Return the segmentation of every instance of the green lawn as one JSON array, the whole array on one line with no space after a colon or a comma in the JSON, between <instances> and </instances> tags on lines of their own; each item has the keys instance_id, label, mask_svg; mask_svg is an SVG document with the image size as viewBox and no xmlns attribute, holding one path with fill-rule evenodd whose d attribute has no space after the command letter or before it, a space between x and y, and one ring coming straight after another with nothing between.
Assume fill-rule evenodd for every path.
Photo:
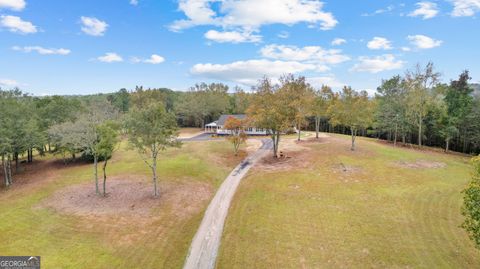
<instances>
[{"instance_id":1,"label":"green lawn","mask_svg":"<svg viewBox=\"0 0 480 269\"><path fill-rule=\"evenodd\" d=\"M52 167L49 163L53 157L49 156L37 160L37 169L34 173L29 166L27 172L18 175L14 186L10 190L0 189L0 255L42 255L42 268L178 268L182 266L191 240L201 220L203 213L211 197L200 205L200 212L192 215L177 214L166 209L157 213L163 216L153 221L118 217L98 219L60 213L51 209L38 207L40 203L62 188L80 183L91 182L93 191L92 165L72 165L65 167L58 165ZM159 161L159 181L172 183L185 182L197 182L211 186L212 194L235 165L240 161L241 157L233 158L231 146L226 141L185 143L181 149L174 149L164 152ZM124 144L121 150L116 153L109 167L110 177L134 176L149 176L150 171L134 151L126 151Z\"/></svg>"},{"instance_id":2,"label":"green lawn","mask_svg":"<svg viewBox=\"0 0 480 269\"><path fill-rule=\"evenodd\" d=\"M469 180L470 170L468 158L431 152L422 152L409 149L394 148L368 139L358 139L358 149L355 153L349 150L349 137L336 135L332 138L323 139L321 143L302 143L305 148L292 158L289 169L265 169L258 167L251 171L241 184L230 209L222 241L217 267L229 269L236 268L478 268L480 264L480 251L474 248L464 231L459 227L462 221L460 210L462 199L461 191ZM447 166L438 168L408 168L400 164L418 161L441 163ZM346 172L342 170L341 162L347 168Z\"/></svg>"}]
</instances>

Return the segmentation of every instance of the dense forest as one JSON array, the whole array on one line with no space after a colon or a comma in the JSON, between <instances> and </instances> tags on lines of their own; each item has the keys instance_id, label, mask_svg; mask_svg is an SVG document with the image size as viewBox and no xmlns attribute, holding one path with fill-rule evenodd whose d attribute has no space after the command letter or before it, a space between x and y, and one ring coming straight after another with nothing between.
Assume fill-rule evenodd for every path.
<instances>
[{"instance_id":1,"label":"dense forest","mask_svg":"<svg viewBox=\"0 0 480 269\"><path fill-rule=\"evenodd\" d=\"M260 79L258 85L251 90L246 91L238 87L231 89L222 83L198 84L185 92L173 91L165 88L147 89L140 87L131 90L121 89L116 93L81 96L55 96L37 97L24 93L18 89L0 90L0 149L2 173L7 186L12 183L12 173L19 169L21 162L32 162L35 155L49 152L61 155L65 162L79 157L88 158L95 162L109 155L96 154L102 135L114 132L125 134L127 127L123 125L131 109L146 107L151 103L159 104L165 111L165 115L173 115L179 127L198 127L215 120L222 114L248 114L253 122L279 134L294 127L300 130L312 130L341 133L352 135L352 150L356 135L367 136L387 140L394 144L433 146L469 154L478 154L480 150L480 84L470 84L470 75L466 70L448 83L440 83L440 76L431 64L406 71L404 75L398 75L381 82L374 96L346 87L337 92L325 85L319 89L314 89L305 78L286 75L279 79L277 84L268 78Z\"/></svg>"}]
</instances>

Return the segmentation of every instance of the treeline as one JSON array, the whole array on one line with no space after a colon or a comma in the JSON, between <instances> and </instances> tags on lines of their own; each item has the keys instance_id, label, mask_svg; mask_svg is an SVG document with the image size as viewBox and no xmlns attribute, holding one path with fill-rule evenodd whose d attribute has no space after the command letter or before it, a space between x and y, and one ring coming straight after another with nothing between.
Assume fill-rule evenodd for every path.
<instances>
[{"instance_id":1,"label":"treeline","mask_svg":"<svg viewBox=\"0 0 480 269\"><path fill-rule=\"evenodd\" d=\"M23 93L17 89L6 91L0 90L0 150L2 173L4 180L4 186L9 187L14 181L14 175L19 172L21 162L29 163L33 162L34 156L49 153L61 155L65 165L79 158L93 163L92 171L96 194L106 196L107 165L115 150L118 149L121 136L128 139L132 148L138 150L140 156L152 171L152 177L154 185L154 195L158 196L156 168L158 154L169 147L175 147L180 145L176 138L178 129L175 115L166 108L174 109L170 99L172 92L166 89L156 90L144 90L138 87L133 94L123 90L114 95L102 95L67 97L58 96L46 97L33 97ZM100 168L103 176L103 184L100 184Z\"/></svg>"},{"instance_id":2,"label":"treeline","mask_svg":"<svg viewBox=\"0 0 480 269\"><path fill-rule=\"evenodd\" d=\"M48 130L53 126L74 119L77 112L81 110L81 103L77 100L72 100L57 96L45 98L41 98L33 97L23 93L17 89L6 91L0 90L0 148L1 164L6 186L12 185L12 171L18 171L20 167L20 156L26 156L25 162L32 162L34 157L34 151L43 154L47 151L51 151L52 139L48 134ZM12 163L14 163L14 167L12 169Z\"/></svg>"},{"instance_id":3,"label":"treeline","mask_svg":"<svg viewBox=\"0 0 480 269\"><path fill-rule=\"evenodd\" d=\"M198 84L184 93L167 89L146 89L139 87L131 91L123 89L115 93L84 96L66 96L36 97L23 93L19 90L0 90L0 152L2 173L7 186L12 183L12 176L20 167L20 162L32 162L35 154L50 152L61 155L65 162L81 156L95 163L109 158L111 145L110 140L117 140L110 133L128 135L128 129L125 123L132 114L157 103L160 107L155 109L164 111L163 115L173 116L176 126L191 126L202 127L207 123L218 119L221 114L248 114L252 125L270 130L276 149L282 133L290 132L291 128L351 134L353 150L356 135L375 137L397 143L434 146L466 153L480 153L480 89L475 91L471 84L468 71L463 72L448 84L439 83L440 77L431 63L423 67L419 66L400 75L382 81L375 96L370 96L364 91L357 91L347 86L337 93L326 85L319 89L313 88L304 77L284 75L275 83L268 78L260 79L258 85L248 92L236 87L233 91L222 83ZM107 150L98 148L99 141ZM174 126L170 121L168 126Z\"/></svg>"},{"instance_id":4,"label":"treeline","mask_svg":"<svg viewBox=\"0 0 480 269\"><path fill-rule=\"evenodd\" d=\"M378 89L376 99L378 103L373 127L377 135L395 143L399 140L405 143L415 143L422 145L444 147L446 151L450 149L466 153L478 153L480 149L480 98L469 83L470 79L469 71L462 72L457 79L453 80L448 84L439 83L440 74L435 71L431 63L423 68L417 66L415 70L407 71L403 77L396 76L384 81Z\"/></svg>"},{"instance_id":5,"label":"treeline","mask_svg":"<svg viewBox=\"0 0 480 269\"><path fill-rule=\"evenodd\" d=\"M359 117L366 122L351 125L348 121L359 115L356 103L341 105L337 100L344 100L348 103L351 95L366 95L363 91L356 91L348 87L336 94L326 85L320 89L313 89L305 79L291 91L297 93L281 94L275 95L279 102L276 107L288 107L299 112L286 124L299 128L347 134L355 134L383 139L393 143L412 144L432 146L465 153L480 153L480 85L471 83L468 71L464 71L456 78L447 83L440 83L440 74L435 71L433 64L429 63L425 66L417 66L411 70L407 70L404 75L397 75L382 82L374 96L364 97L370 101L359 106L368 106L369 117ZM248 92L237 87L231 92L227 86L220 83L207 84L203 83L196 85L186 92L175 92L165 89L146 89L138 88L130 93L126 90L122 90L109 97L113 104L123 111L128 110L128 102L135 102L137 92L142 91L150 92L151 98L168 103L167 109L175 114L179 125L185 127L192 126L201 127L205 124L215 120L222 114L244 114L254 102L258 93L265 85L265 81L260 80L258 85ZM273 91L293 85L285 75L278 83L270 83Z\"/></svg>"}]
</instances>

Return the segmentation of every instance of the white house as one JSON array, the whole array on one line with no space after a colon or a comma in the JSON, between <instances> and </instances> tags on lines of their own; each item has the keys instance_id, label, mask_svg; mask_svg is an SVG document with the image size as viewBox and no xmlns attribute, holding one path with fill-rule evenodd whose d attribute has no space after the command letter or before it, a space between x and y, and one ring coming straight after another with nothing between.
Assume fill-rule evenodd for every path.
<instances>
[{"instance_id":1,"label":"white house","mask_svg":"<svg viewBox=\"0 0 480 269\"><path fill-rule=\"evenodd\" d=\"M205 132L208 133L216 134L221 135L226 135L231 134L229 130L224 129L224 125L226 121L229 117L233 117L237 119L244 120L247 116L243 114L238 114L236 115L221 115L219 119L218 120L213 122L206 125L205 126ZM244 132L248 135L266 135L268 134L266 129L253 127L247 127Z\"/></svg>"}]
</instances>

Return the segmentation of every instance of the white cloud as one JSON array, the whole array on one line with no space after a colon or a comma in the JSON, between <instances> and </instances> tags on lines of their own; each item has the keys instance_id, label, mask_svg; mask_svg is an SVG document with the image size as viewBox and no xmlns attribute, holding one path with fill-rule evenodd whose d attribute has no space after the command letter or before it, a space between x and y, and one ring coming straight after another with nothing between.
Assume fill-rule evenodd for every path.
<instances>
[{"instance_id":1,"label":"white cloud","mask_svg":"<svg viewBox=\"0 0 480 269\"><path fill-rule=\"evenodd\" d=\"M367 47L370 49L374 50L378 50L382 49L385 50L392 49L391 41L383 37L374 37L372 40L367 43Z\"/></svg>"},{"instance_id":2,"label":"white cloud","mask_svg":"<svg viewBox=\"0 0 480 269\"><path fill-rule=\"evenodd\" d=\"M443 41L433 39L433 38L423 35L409 35L406 39L410 40L411 44L415 46L419 49L429 49L440 46L443 42Z\"/></svg>"},{"instance_id":3,"label":"white cloud","mask_svg":"<svg viewBox=\"0 0 480 269\"><path fill-rule=\"evenodd\" d=\"M346 40L342 38L334 38L336 39L332 40L331 44L332 46L336 46L341 45L347 43L347 40Z\"/></svg>"},{"instance_id":4,"label":"white cloud","mask_svg":"<svg viewBox=\"0 0 480 269\"><path fill-rule=\"evenodd\" d=\"M138 57L130 57L130 62L133 63L142 63L155 64L159 64L164 62L165 60L165 58L161 56L156 54L152 54L149 59L142 59Z\"/></svg>"},{"instance_id":5,"label":"white cloud","mask_svg":"<svg viewBox=\"0 0 480 269\"><path fill-rule=\"evenodd\" d=\"M82 16L81 19L82 26L81 29L83 32L89 35L96 36L103 36L109 25L105 22L93 17L86 17Z\"/></svg>"},{"instance_id":6,"label":"white cloud","mask_svg":"<svg viewBox=\"0 0 480 269\"><path fill-rule=\"evenodd\" d=\"M165 59L163 57L156 54L152 54L150 58L143 61L143 62L151 64L159 64L165 61Z\"/></svg>"},{"instance_id":7,"label":"white cloud","mask_svg":"<svg viewBox=\"0 0 480 269\"><path fill-rule=\"evenodd\" d=\"M346 84L338 80L333 74L330 74L325 76L309 77L307 78L307 82L309 82L313 87L318 88L322 87L324 85L334 88L341 88L346 85Z\"/></svg>"},{"instance_id":8,"label":"white cloud","mask_svg":"<svg viewBox=\"0 0 480 269\"><path fill-rule=\"evenodd\" d=\"M16 11L20 11L24 9L26 5L26 2L23 0L0 0L0 9L5 8L7 8Z\"/></svg>"},{"instance_id":9,"label":"white cloud","mask_svg":"<svg viewBox=\"0 0 480 269\"><path fill-rule=\"evenodd\" d=\"M135 6L138 5L139 1L138 3L138 0L130 0L129 4L130 2L130 4Z\"/></svg>"},{"instance_id":10,"label":"white cloud","mask_svg":"<svg viewBox=\"0 0 480 269\"><path fill-rule=\"evenodd\" d=\"M391 5L385 8L375 10L373 13L363 13L362 16L366 17L371 16L380 15L378 14L388 13L394 10L395 8L395 6Z\"/></svg>"},{"instance_id":11,"label":"white cloud","mask_svg":"<svg viewBox=\"0 0 480 269\"><path fill-rule=\"evenodd\" d=\"M319 63L324 64L336 64L344 62L350 60L350 58L342 53L342 51L337 49L330 49L326 50L321 47L317 46L308 46L301 48L294 46L290 46L273 44L265 46L261 49L261 53L263 57L279 60L294 61L302 61Z\"/></svg>"},{"instance_id":12,"label":"white cloud","mask_svg":"<svg viewBox=\"0 0 480 269\"><path fill-rule=\"evenodd\" d=\"M0 26L7 28L10 32L25 34L35 33L38 31L36 26L32 24L33 23L27 21L23 21L20 17L7 15L3 15L1 16L0 17Z\"/></svg>"},{"instance_id":13,"label":"white cloud","mask_svg":"<svg viewBox=\"0 0 480 269\"><path fill-rule=\"evenodd\" d=\"M453 1L454 9L452 12L452 16L456 17L473 16L478 12L480 11L480 0L451 0L452 3Z\"/></svg>"},{"instance_id":14,"label":"white cloud","mask_svg":"<svg viewBox=\"0 0 480 269\"><path fill-rule=\"evenodd\" d=\"M383 71L399 69L403 67L404 63L403 61L395 59L394 55L390 54L384 54L386 55L371 57L359 57L360 62L354 65L351 69L351 71L363 72L378 73Z\"/></svg>"},{"instance_id":15,"label":"white cloud","mask_svg":"<svg viewBox=\"0 0 480 269\"><path fill-rule=\"evenodd\" d=\"M262 37L259 35L252 34L252 32L246 32L228 31L220 32L215 30L211 30L204 34L204 36L208 39L216 42L223 43L240 43L251 42L256 43L261 41Z\"/></svg>"},{"instance_id":16,"label":"white cloud","mask_svg":"<svg viewBox=\"0 0 480 269\"><path fill-rule=\"evenodd\" d=\"M45 55L67 55L71 53L72 52L68 49L61 48L57 49L53 48L44 48L40 46L27 46L23 47L15 46L11 48L16 51L21 51L27 53L33 52L34 51L40 54Z\"/></svg>"},{"instance_id":17,"label":"white cloud","mask_svg":"<svg viewBox=\"0 0 480 269\"><path fill-rule=\"evenodd\" d=\"M292 61L272 61L263 59L261 60L253 60L241 61L225 64L213 64L209 63L205 64L196 64L191 69L191 73L195 75L201 76L206 78L226 81L230 81L251 86L257 84L258 80L265 75L275 79L284 74L290 73L294 74L307 71L319 71L319 66L312 64L303 63Z\"/></svg>"},{"instance_id":18,"label":"white cloud","mask_svg":"<svg viewBox=\"0 0 480 269\"><path fill-rule=\"evenodd\" d=\"M409 47L402 47L401 50L405 52L407 52L411 51L411 48Z\"/></svg>"},{"instance_id":19,"label":"white cloud","mask_svg":"<svg viewBox=\"0 0 480 269\"><path fill-rule=\"evenodd\" d=\"M292 25L303 22L312 25L318 25L321 29L326 30L334 28L338 22L331 13L323 11L323 3L317 0L265 0L261 1L255 0L179 0L179 10L185 14L188 19L178 20L169 25L172 31L179 31L191 27L203 25L211 25L220 26L224 28L241 28L245 30L258 30L262 25L277 24L281 24ZM218 14L212 7L213 4L218 4Z\"/></svg>"},{"instance_id":20,"label":"white cloud","mask_svg":"<svg viewBox=\"0 0 480 269\"><path fill-rule=\"evenodd\" d=\"M439 12L438 8L436 3L430 2L418 2L417 4L416 2L417 9L411 12L408 16L415 17L419 16L423 17L424 20L434 18Z\"/></svg>"},{"instance_id":21,"label":"white cloud","mask_svg":"<svg viewBox=\"0 0 480 269\"><path fill-rule=\"evenodd\" d=\"M277 36L280 38L285 39L289 37L290 35L290 33L285 31L280 32Z\"/></svg>"},{"instance_id":22,"label":"white cloud","mask_svg":"<svg viewBox=\"0 0 480 269\"><path fill-rule=\"evenodd\" d=\"M107 53L103 56L98 57L97 60L103 62L107 63L122 62L123 60L123 58L119 55L115 53L110 52L108 53Z\"/></svg>"},{"instance_id":23,"label":"white cloud","mask_svg":"<svg viewBox=\"0 0 480 269\"><path fill-rule=\"evenodd\" d=\"M19 83L17 81L10 79L0 78L0 86L7 87L14 87L19 86Z\"/></svg>"}]
</instances>

